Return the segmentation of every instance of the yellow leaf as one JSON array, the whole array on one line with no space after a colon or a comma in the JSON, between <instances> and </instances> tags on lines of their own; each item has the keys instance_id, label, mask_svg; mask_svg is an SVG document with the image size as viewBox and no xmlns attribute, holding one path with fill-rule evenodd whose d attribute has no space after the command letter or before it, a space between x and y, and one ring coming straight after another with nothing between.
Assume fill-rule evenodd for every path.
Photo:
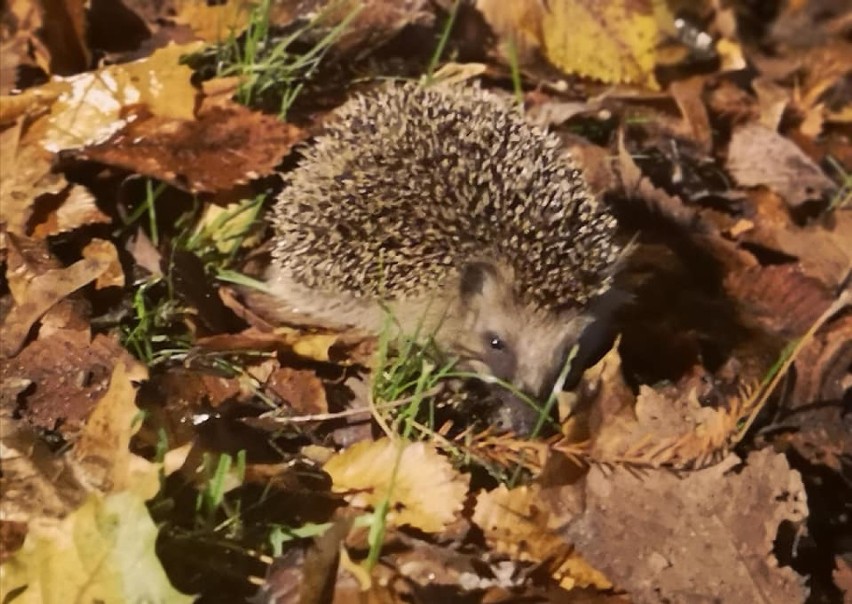
<instances>
[{"instance_id":1,"label":"yellow leaf","mask_svg":"<svg viewBox=\"0 0 852 604\"><path fill-rule=\"evenodd\" d=\"M538 486L524 486L510 490L504 484L496 489L478 494L473 520L482 530L488 543L494 550L511 556L519 560L545 564L551 575L563 589L571 589L576 586L585 587L593 586L599 589L610 589L612 584L605 575L586 562L559 533L543 503L543 498Z\"/></svg>"},{"instance_id":2,"label":"yellow leaf","mask_svg":"<svg viewBox=\"0 0 852 604\"><path fill-rule=\"evenodd\" d=\"M146 499L153 497L159 489L158 466L132 453L129 449L130 438L139 428L138 421L139 409L135 406L136 387L132 381L147 378L147 370L140 363L128 369L123 362L118 362L112 374L109 387L90 415L85 427L73 451L74 458L79 462L81 478L91 486L104 490L119 490L130 489Z\"/></svg>"},{"instance_id":3,"label":"yellow leaf","mask_svg":"<svg viewBox=\"0 0 852 604\"><path fill-rule=\"evenodd\" d=\"M226 40L231 36L237 36L246 28L253 8L258 4L258 0L226 0L222 2L209 3L196 0L175 0L176 15L174 19L177 23L184 24L190 27L195 35L207 42L221 42Z\"/></svg>"},{"instance_id":4,"label":"yellow leaf","mask_svg":"<svg viewBox=\"0 0 852 604\"><path fill-rule=\"evenodd\" d=\"M44 86L49 91L59 91L59 96L52 108L49 127L42 143L47 150L54 152L93 144L108 137L126 126L125 110L132 105L144 105L153 115L185 120L194 119L196 90L190 82L191 68L179 64L180 57L198 49L202 43L191 43L184 45L172 44L156 51L148 58L135 62L107 67L97 71L84 73L70 78L56 79Z\"/></svg>"},{"instance_id":5,"label":"yellow leaf","mask_svg":"<svg viewBox=\"0 0 852 604\"><path fill-rule=\"evenodd\" d=\"M590 77L609 83L630 83L641 84L655 89L659 87L653 74L656 58L656 50L662 31L672 29L673 17L663 0L551 0L547 3L527 2L506 2L502 0L478 0L477 7L494 30L499 36L513 40L522 50L539 49L552 64L567 73ZM525 5L523 10L518 5Z\"/></svg>"},{"instance_id":6,"label":"yellow leaf","mask_svg":"<svg viewBox=\"0 0 852 604\"><path fill-rule=\"evenodd\" d=\"M545 54L552 63L567 72L596 78L606 82L641 83L653 88L658 88L653 72L659 29L652 0L637 1L603 2L596 0L554 0L551 4L551 13L543 21L543 34Z\"/></svg>"},{"instance_id":7,"label":"yellow leaf","mask_svg":"<svg viewBox=\"0 0 852 604\"><path fill-rule=\"evenodd\" d=\"M24 546L0 567L0 599L18 604L64 604L68 602L102 602L106 604L125 602L159 602L165 604L181 604L191 602L192 598L176 591L171 585L155 553L157 530L142 499L128 491L104 496L92 493L81 507L61 521L31 523ZM8 598L16 590L22 590L13 598Z\"/></svg>"},{"instance_id":8,"label":"yellow leaf","mask_svg":"<svg viewBox=\"0 0 852 604\"><path fill-rule=\"evenodd\" d=\"M440 455L434 447L424 442L408 443L382 439L374 442L362 441L333 456L323 468L332 478L335 492L356 491L348 497L352 506L362 508L375 508L387 498L390 502L387 523L397 526L408 525L429 533L438 532L455 520L463 505L468 488L469 477L456 472L446 458Z\"/></svg>"},{"instance_id":9,"label":"yellow leaf","mask_svg":"<svg viewBox=\"0 0 852 604\"><path fill-rule=\"evenodd\" d=\"M302 334L292 343L293 351L300 356L322 362L329 362L329 349L338 341L338 337L334 334Z\"/></svg>"}]
</instances>

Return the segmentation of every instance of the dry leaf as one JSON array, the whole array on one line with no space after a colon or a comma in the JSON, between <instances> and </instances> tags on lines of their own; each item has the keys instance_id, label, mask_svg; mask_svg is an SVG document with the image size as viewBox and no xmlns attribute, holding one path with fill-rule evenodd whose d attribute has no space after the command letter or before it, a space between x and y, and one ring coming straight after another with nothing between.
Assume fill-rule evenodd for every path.
<instances>
[{"instance_id":1,"label":"dry leaf","mask_svg":"<svg viewBox=\"0 0 852 604\"><path fill-rule=\"evenodd\" d=\"M841 589L848 599L852 594L852 564L843 558L838 556L836 559L835 569L833 572L834 583Z\"/></svg>"},{"instance_id":2,"label":"dry leaf","mask_svg":"<svg viewBox=\"0 0 852 604\"><path fill-rule=\"evenodd\" d=\"M213 43L224 41L233 35L235 37L241 34L247 26L252 10L257 4L255 0L225 0L214 3L200 2L196 0L174 0L175 11L174 22L189 26L197 37L206 42ZM286 18L270 22L279 23L286 23Z\"/></svg>"},{"instance_id":3,"label":"dry leaf","mask_svg":"<svg viewBox=\"0 0 852 604\"><path fill-rule=\"evenodd\" d=\"M84 258L66 268L48 270L34 278L26 284L25 291L15 294L15 305L6 317L0 329L0 347L3 355L9 357L17 353L23 345L33 324L37 321L55 304L78 289L99 278L113 265L113 258L108 257Z\"/></svg>"},{"instance_id":4,"label":"dry leaf","mask_svg":"<svg viewBox=\"0 0 852 604\"><path fill-rule=\"evenodd\" d=\"M52 155L34 142L40 140L47 123L47 118L43 118L24 130L24 120L20 119L16 125L0 131L0 173L3 179L3 185L0 189L0 222L4 222L9 233L17 235L26 235L35 200L40 196L46 194L57 194L67 188L68 184L62 175L52 173Z\"/></svg>"},{"instance_id":5,"label":"dry leaf","mask_svg":"<svg viewBox=\"0 0 852 604\"><path fill-rule=\"evenodd\" d=\"M165 604L181 604L193 601L192 597L181 594L171 586L156 554L155 543L158 531L148 512L143 499L129 491L102 496L92 493L83 506L61 521L32 523L24 545L12 558L0 567L0 581L6 594L20 591L13 599L18 604L64 604L68 602L159 602Z\"/></svg>"},{"instance_id":6,"label":"dry leaf","mask_svg":"<svg viewBox=\"0 0 852 604\"><path fill-rule=\"evenodd\" d=\"M689 137L697 142L703 152L709 155L712 149L712 131L708 113L702 98L705 81L704 76L697 76L688 79L675 81L670 85L669 90L678 105L685 123L685 132Z\"/></svg>"},{"instance_id":7,"label":"dry leaf","mask_svg":"<svg viewBox=\"0 0 852 604\"><path fill-rule=\"evenodd\" d=\"M3 381L23 381L32 385L26 391L16 396L22 408L19 412L29 424L49 429L61 424L64 433L75 435L98 401L108 389L111 375L117 362L133 363L132 357L123 349L115 338L99 334L90 340L88 332L79 332L61 328L48 336L43 336L28 345L15 357L0 366L0 375Z\"/></svg>"},{"instance_id":8,"label":"dry leaf","mask_svg":"<svg viewBox=\"0 0 852 604\"><path fill-rule=\"evenodd\" d=\"M81 150L76 155L81 159L98 161L167 182L178 188L193 192L209 192L228 191L253 179L272 174L280 161L304 135L301 129L232 102L228 107L215 107L207 111L196 120L179 119L163 116L141 118L125 126L107 140Z\"/></svg>"},{"instance_id":9,"label":"dry leaf","mask_svg":"<svg viewBox=\"0 0 852 604\"><path fill-rule=\"evenodd\" d=\"M548 509L541 505L541 494L537 486L524 486L509 490L504 484L492 491L479 493L472 519L483 531L491 548L521 561L544 563L552 576L563 589L570 590L576 586L609 589L612 585L605 575L577 555L570 544L556 532L557 527Z\"/></svg>"},{"instance_id":10,"label":"dry leaf","mask_svg":"<svg viewBox=\"0 0 852 604\"><path fill-rule=\"evenodd\" d=\"M790 207L797 207L809 200L817 199L831 192L835 188L834 184L810 158L790 140L758 123L749 123L735 129L729 146L727 168L738 184L745 187L760 186L767 186L781 195Z\"/></svg>"},{"instance_id":11,"label":"dry leaf","mask_svg":"<svg viewBox=\"0 0 852 604\"><path fill-rule=\"evenodd\" d=\"M513 39L524 50L539 48L552 64L567 73L590 77L612 83L640 83L652 88L658 88L653 72L657 46L663 30L672 27L673 19L663 3L657 0L617 1L603 3L592 0L551 0L547 2L506 2L502 0L478 0L476 6L500 38Z\"/></svg>"},{"instance_id":12,"label":"dry leaf","mask_svg":"<svg viewBox=\"0 0 852 604\"><path fill-rule=\"evenodd\" d=\"M360 442L346 449L330 459L323 468L332 478L334 490L338 492L356 491L347 496L351 505L358 508L375 508L388 497L390 502L387 520L393 526L409 525L428 533L439 532L456 519L462 508L469 484L469 476L457 473L445 457L441 456L432 445L422 442L408 443L383 439L373 442Z\"/></svg>"},{"instance_id":13,"label":"dry leaf","mask_svg":"<svg viewBox=\"0 0 852 604\"><path fill-rule=\"evenodd\" d=\"M328 412L328 404L323 384L314 371L298 370L287 367L282 367L275 370L265 383L268 388L286 402L296 415L314 415Z\"/></svg>"},{"instance_id":14,"label":"dry leaf","mask_svg":"<svg viewBox=\"0 0 852 604\"><path fill-rule=\"evenodd\" d=\"M106 264L107 268L99 275L95 282L95 289L103 289L109 287L123 287L125 284L125 276L119 259L117 250L112 242L100 239L94 238L86 245L82 251L83 258L95 261L99 263Z\"/></svg>"},{"instance_id":15,"label":"dry leaf","mask_svg":"<svg viewBox=\"0 0 852 604\"><path fill-rule=\"evenodd\" d=\"M109 388L94 408L73 450L74 459L78 462L78 476L84 484L104 492L131 490L147 501L159 491L159 479L156 465L132 453L129 448L131 436L139 429L141 417L135 402L137 386L134 382L147 378L147 369L137 362L128 368L122 361L115 365L111 376Z\"/></svg>"},{"instance_id":16,"label":"dry leaf","mask_svg":"<svg viewBox=\"0 0 852 604\"><path fill-rule=\"evenodd\" d=\"M44 148L53 152L94 144L109 137L125 127L134 114L128 114L128 108L140 106L157 117L188 120L193 119L197 92L190 82L192 71L188 66L179 64L180 57L199 49L199 42L185 45L172 44L139 61L106 67L98 71L85 73L71 78L54 80L43 87L49 90L61 92L51 111L48 129L42 141Z\"/></svg>"},{"instance_id":17,"label":"dry leaf","mask_svg":"<svg viewBox=\"0 0 852 604\"><path fill-rule=\"evenodd\" d=\"M597 466L592 467L587 478L585 512L569 524L565 533L584 557L601 570L636 603L657 603L664 600L673 604L693 604L700 593L700 601L717 601L735 604L751 604L755 602L804 602L808 592L804 579L788 567L781 568L773 553L774 542L781 522L802 523L807 515L806 497L800 476L790 468L784 456L768 449L750 454L743 468L736 467L740 460L734 456L714 467L680 476L664 471L647 471L639 475L618 467L609 472Z\"/></svg>"},{"instance_id":18,"label":"dry leaf","mask_svg":"<svg viewBox=\"0 0 852 604\"><path fill-rule=\"evenodd\" d=\"M790 339L803 335L823 312L828 308L834 299L833 293L818 280L804 274L800 266L793 264L756 266L727 274L724 281L725 288L732 298L738 301L747 321L759 323L762 328L775 333L779 333Z\"/></svg>"},{"instance_id":19,"label":"dry leaf","mask_svg":"<svg viewBox=\"0 0 852 604\"><path fill-rule=\"evenodd\" d=\"M93 224L107 224L111 222L110 217L103 213L96 205L94 196L85 187L78 185L70 185L57 194L44 195L36 201L34 216L29 220L31 224L37 220L39 221L31 227L32 236L41 239L70 231Z\"/></svg>"},{"instance_id":20,"label":"dry leaf","mask_svg":"<svg viewBox=\"0 0 852 604\"><path fill-rule=\"evenodd\" d=\"M85 0L38 0L43 14L43 28L40 32L40 36L50 53L50 75L70 75L85 70L90 66L91 52L87 44L87 20Z\"/></svg>"}]
</instances>

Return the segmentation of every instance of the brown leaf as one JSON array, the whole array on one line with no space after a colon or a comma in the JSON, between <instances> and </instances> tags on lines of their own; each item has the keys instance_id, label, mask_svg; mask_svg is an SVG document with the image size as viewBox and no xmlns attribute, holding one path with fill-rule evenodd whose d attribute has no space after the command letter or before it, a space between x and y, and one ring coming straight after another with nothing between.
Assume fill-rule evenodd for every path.
<instances>
[{"instance_id":1,"label":"brown leaf","mask_svg":"<svg viewBox=\"0 0 852 604\"><path fill-rule=\"evenodd\" d=\"M845 595L847 599L852 595L852 564L839 556L835 558L836 559L835 568L833 572L833 576L834 582L841 590Z\"/></svg>"},{"instance_id":2,"label":"brown leaf","mask_svg":"<svg viewBox=\"0 0 852 604\"><path fill-rule=\"evenodd\" d=\"M812 223L800 228L773 229L768 232L756 231L750 239L779 250L786 254L798 258L805 274L815 277L831 288L837 288L846 281L852 268L852 208L837 210Z\"/></svg>"},{"instance_id":3,"label":"brown leaf","mask_svg":"<svg viewBox=\"0 0 852 604\"><path fill-rule=\"evenodd\" d=\"M35 202L38 197L45 194L58 194L69 185L62 175L52 173L52 154L47 152L35 142L41 139L48 120L44 118L24 129L24 121L22 117L18 123L0 132L0 172L3 176L3 185L0 189L0 221L5 222L8 232L18 235L25 235Z\"/></svg>"},{"instance_id":4,"label":"brown leaf","mask_svg":"<svg viewBox=\"0 0 852 604\"><path fill-rule=\"evenodd\" d=\"M20 403L22 416L32 424L49 429L62 424L63 432L73 435L80 427L106 389L115 363L121 360L129 365L132 359L115 339L99 334L92 340L84 333L62 330L32 342L15 358L2 364L0 374L4 383L14 380L28 384L27 389L15 397Z\"/></svg>"},{"instance_id":5,"label":"brown leaf","mask_svg":"<svg viewBox=\"0 0 852 604\"><path fill-rule=\"evenodd\" d=\"M397 35L403 29L410 26L431 27L434 22L434 10L429 0L344 0L326 5L322 24L329 28L337 25L355 13L355 16L346 28L336 46L342 53L366 47L375 47Z\"/></svg>"},{"instance_id":6,"label":"brown leaf","mask_svg":"<svg viewBox=\"0 0 852 604\"><path fill-rule=\"evenodd\" d=\"M84 0L39 0L43 14L43 28L41 36L50 51L51 60L50 69L51 74L60 75L69 75L83 71L89 67L91 54L86 41L86 4Z\"/></svg>"},{"instance_id":7,"label":"brown leaf","mask_svg":"<svg viewBox=\"0 0 852 604\"><path fill-rule=\"evenodd\" d=\"M71 231L84 226L109 223L111 219L98 208L93 197L89 190L79 185L70 185L57 194L42 195L35 203L34 213L29 222L34 225L26 230L37 238L43 238Z\"/></svg>"},{"instance_id":8,"label":"brown leaf","mask_svg":"<svg viewBox=\"0 0 852 604\"><path fill-rule=\"evenodd\" d=\"M709 154L712 149L712 131L707 110L702 99L705 81L704 76L697 76L688 79L675 81L670 85L669 89L680 110L685 122L687 134L698 143L699 147L705 154Z\"/></svg>"},{"instance_id":9,"label":"brown leaf","mask_svg":"<svg viewBox=\"0 0 852 604\"><path fill-rule=\"evenodd\" d=\"M852 365L852 316L848 314L826 324L803 349L796 361L796 382L791 401L794 408L820 401L841 401L852 386L849 375L849 369ZM852 449L851 439L840 439L844 441Z\"/></svg>"},{"instance_id":10,"label":"brown leaf","mask_svg":"<svg viewBox=\"0 0 852 604\"><path fill-rule=\"evenodd\" d=\"M3 4L4 17L2 41L0 39L0 95L6 95L16 88L19 70L27 68L37 69L38 57L42 58L41 63L47 72L47 50L35 34L42 26L41 12L36 2L29 0L9 0ZM4 112L0 108L0 116ZM6 122L0 118L0 123Z\"/></svg>"},{"instance_id":11,"label":"brown leaf","mask_svg":"<svg viewBox=\"0 0 852 604\"><path fill-rule=\"evenodd\" d=\"M281 367L274 371L266 382L267 387L274 392L291 407L294 413L298 415L312 415L328 412L328 404L322 382L313 371L298 370L287 367Z\"/></svg>"},{"instance_id":12,"label":"brown leaf","mask_svg":"<svg viewBox=\"0 0 852 604\"><path fill-rule=\"evenodd\" d=\"M83 249L82 254L84 259L92 260L107 266L103 273L99 275L95 283L95 289L103 289L109 287L123 287L125 284L125 276L115 247L111 242L99 239L92 239Z\"/></svg>"},{"instance_id":13,"label":"brown leaf","mask_svg":"<svg viewBox=\"0 0 852 604\"><path fill-rule=\"evenodd\" d=\"M35 277L26 284L25 290L15 295L15 305L9 313L0 329L0 346L3 356L10 357L19 351L26 339L32 326L55 304L78 289L97 279L113 266L113 258L100 257L83 259L64 269L51 269Z\"/></svg>"},{"instance_id":14,"label":"brown leaf","mask_svg":"<svg viewBox=\"0 0 852 604\"><path fill-rule=\"evenodd\" d=\"M78 477L88 486L105 492L131 490L145 499L153 497L159 490L159 481L156 468L148 461L131 453L129 446L131 437L140 427L140 411L135 402L138 385L134 383L147 378L147 368L135 361L129 368L121 360L114 365L108 388L91 413L72 453L79 466Z\"/></svg>"},{"instance_id":15,"label":"brown leaf","mask_svg":"<svg viewBox=\"0 0 852 604\"><path fill-rule=\"evenodd\" d=\"M783 265L755 266L727 274L724 282L726 291L739 302L746 319L750 322L757 322L763 328L771 332L782 334L789 338L801 336L828 307L834 299L833 294L818 280L804 274L800 266L793 264Z\"/></svg>"},{"instance_id":16,"label":"brown leaf","mask_svg":"<svg viewBox=\"0 0 852 604\"><path fill-rule=\"evenodd\" d=\"M570 544L557 531L557 522L563 520L552 515L548 509L540 504L541 494L536 486L524 486L510 490L502 485L490 492L482 492L478 495L473 520L484 532L486 539L493 550L506 554L518 560L545 564L554 580L564 589L569 590L577 586L584 587L593 586L599 589L610 589L612 584L605 575L591 565L575 552Z\"/></svg>"},{"instance_id":17,"label":"brown leaf","mask_svg":"<svg viewBox=\"0 0 852 604\"><path fill-rule=\"evenodd\" d=\"M610 473L595 465L587 477L585 513L569 524L565 533L582 555L628 593L633 602L668 602L685 604L695 602L695 593L709 600L748 604L755 602L802 602L806 597L805 580L788 567L782 569L772 553L779 524L784 521L801 524L807 515L806 497L800 475L790 469L784 456L769 449L750 454L743 468L734 469L740 460L734 456L714 467L680 476L663 471L648 471L639 476L617 466Z\"/></svg>"},{"instance_id":18,"label":"brown leaf","mask_svg":"<svg viewBox=\"0 0 852 604\"><path fill-rule=\"evenodd\" d=\"M695 208L686 204L682 198L671 195L661 188L655 186L650 179L644 174L628 152L622 131L619 136L618 149L618 169L623 191L629 199L642 201L652 211L675 225L710 253L725 266L731 269L736 269L756 264L756 260L749 254L741 250L732 242L722 237L717 228Z\"/></svg>"},{"instance_id":19,"label":"brown leaf","mask_svg":"<svg viewBox=\"0 0 852 604\"><path fill-rule=\"evenodd\" d=\"M215 107L201 115L197 121L172 119L153 116L136 120L104 142L82 149L76 156L82 159L98 161L162 180L189 192L216 192L232 190L236 185L273 173L275 167L288 152L290 148L305 135L300 129L234 103L228 108Z\"/></svg>"},{"instance_id":20,"label":"brown leaf","mask_svg":"<svg viewBox=\"0 0 852 604\"><path fill-rule=\"evenodd\" d=\"M734 129L728 151L727 168L738 184L745 187L760 186L767 186L781 195L790 207L795 208L806 202L828 194L835 188L834 184L810 158L790 140L776 132L758 123L750 123Z\"/></svg>"}]
</instances>

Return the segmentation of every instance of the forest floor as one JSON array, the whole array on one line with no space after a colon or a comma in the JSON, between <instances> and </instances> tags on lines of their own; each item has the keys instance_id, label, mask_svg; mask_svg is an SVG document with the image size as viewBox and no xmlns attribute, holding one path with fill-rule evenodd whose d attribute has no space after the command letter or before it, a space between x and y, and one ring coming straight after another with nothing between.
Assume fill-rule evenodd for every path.
<instances>
[{"instance_id":1,"label":"forest floor","mask_svg":"<svg viewBox=\"0 0 852 604\"><path fill-rule=\"evenodd\" d=\"M2 603L129 602L611 602L842 603L852 596L852 0L704 1L302 0L6 0L0 27L0 590ZM474 83L520 106L529 122L556 133L584 171L590 189L617 214L621 240L634 243L616 282L627 295L592 345L573 357L569 382L547 401L551 430L524 438L435 403L453 382L428 347L311 325L273 324L248 295L270 261L269 210L301 153L344 101L390 80Z\"/></svg>"}]
</instances>

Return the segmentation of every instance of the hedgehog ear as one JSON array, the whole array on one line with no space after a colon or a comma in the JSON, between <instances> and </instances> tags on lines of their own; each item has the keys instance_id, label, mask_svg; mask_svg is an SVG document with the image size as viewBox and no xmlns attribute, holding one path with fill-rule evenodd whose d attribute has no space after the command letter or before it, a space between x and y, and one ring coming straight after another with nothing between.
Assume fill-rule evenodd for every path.
<instances>
[{"instance_id":1,"label":"hedgehog ear","mask_svg":"<svg viewBox=\"0 0 852 604\"><path fill-rule=\"evenodd\" d=\"M481 296L487 296L496 292L498 286L499 276L497 269L491 264L484 262L473 262L467 264L462 268L459 285L461 298L466 302L470 302L474 297Z\"/></svg>"}]
</instances>

